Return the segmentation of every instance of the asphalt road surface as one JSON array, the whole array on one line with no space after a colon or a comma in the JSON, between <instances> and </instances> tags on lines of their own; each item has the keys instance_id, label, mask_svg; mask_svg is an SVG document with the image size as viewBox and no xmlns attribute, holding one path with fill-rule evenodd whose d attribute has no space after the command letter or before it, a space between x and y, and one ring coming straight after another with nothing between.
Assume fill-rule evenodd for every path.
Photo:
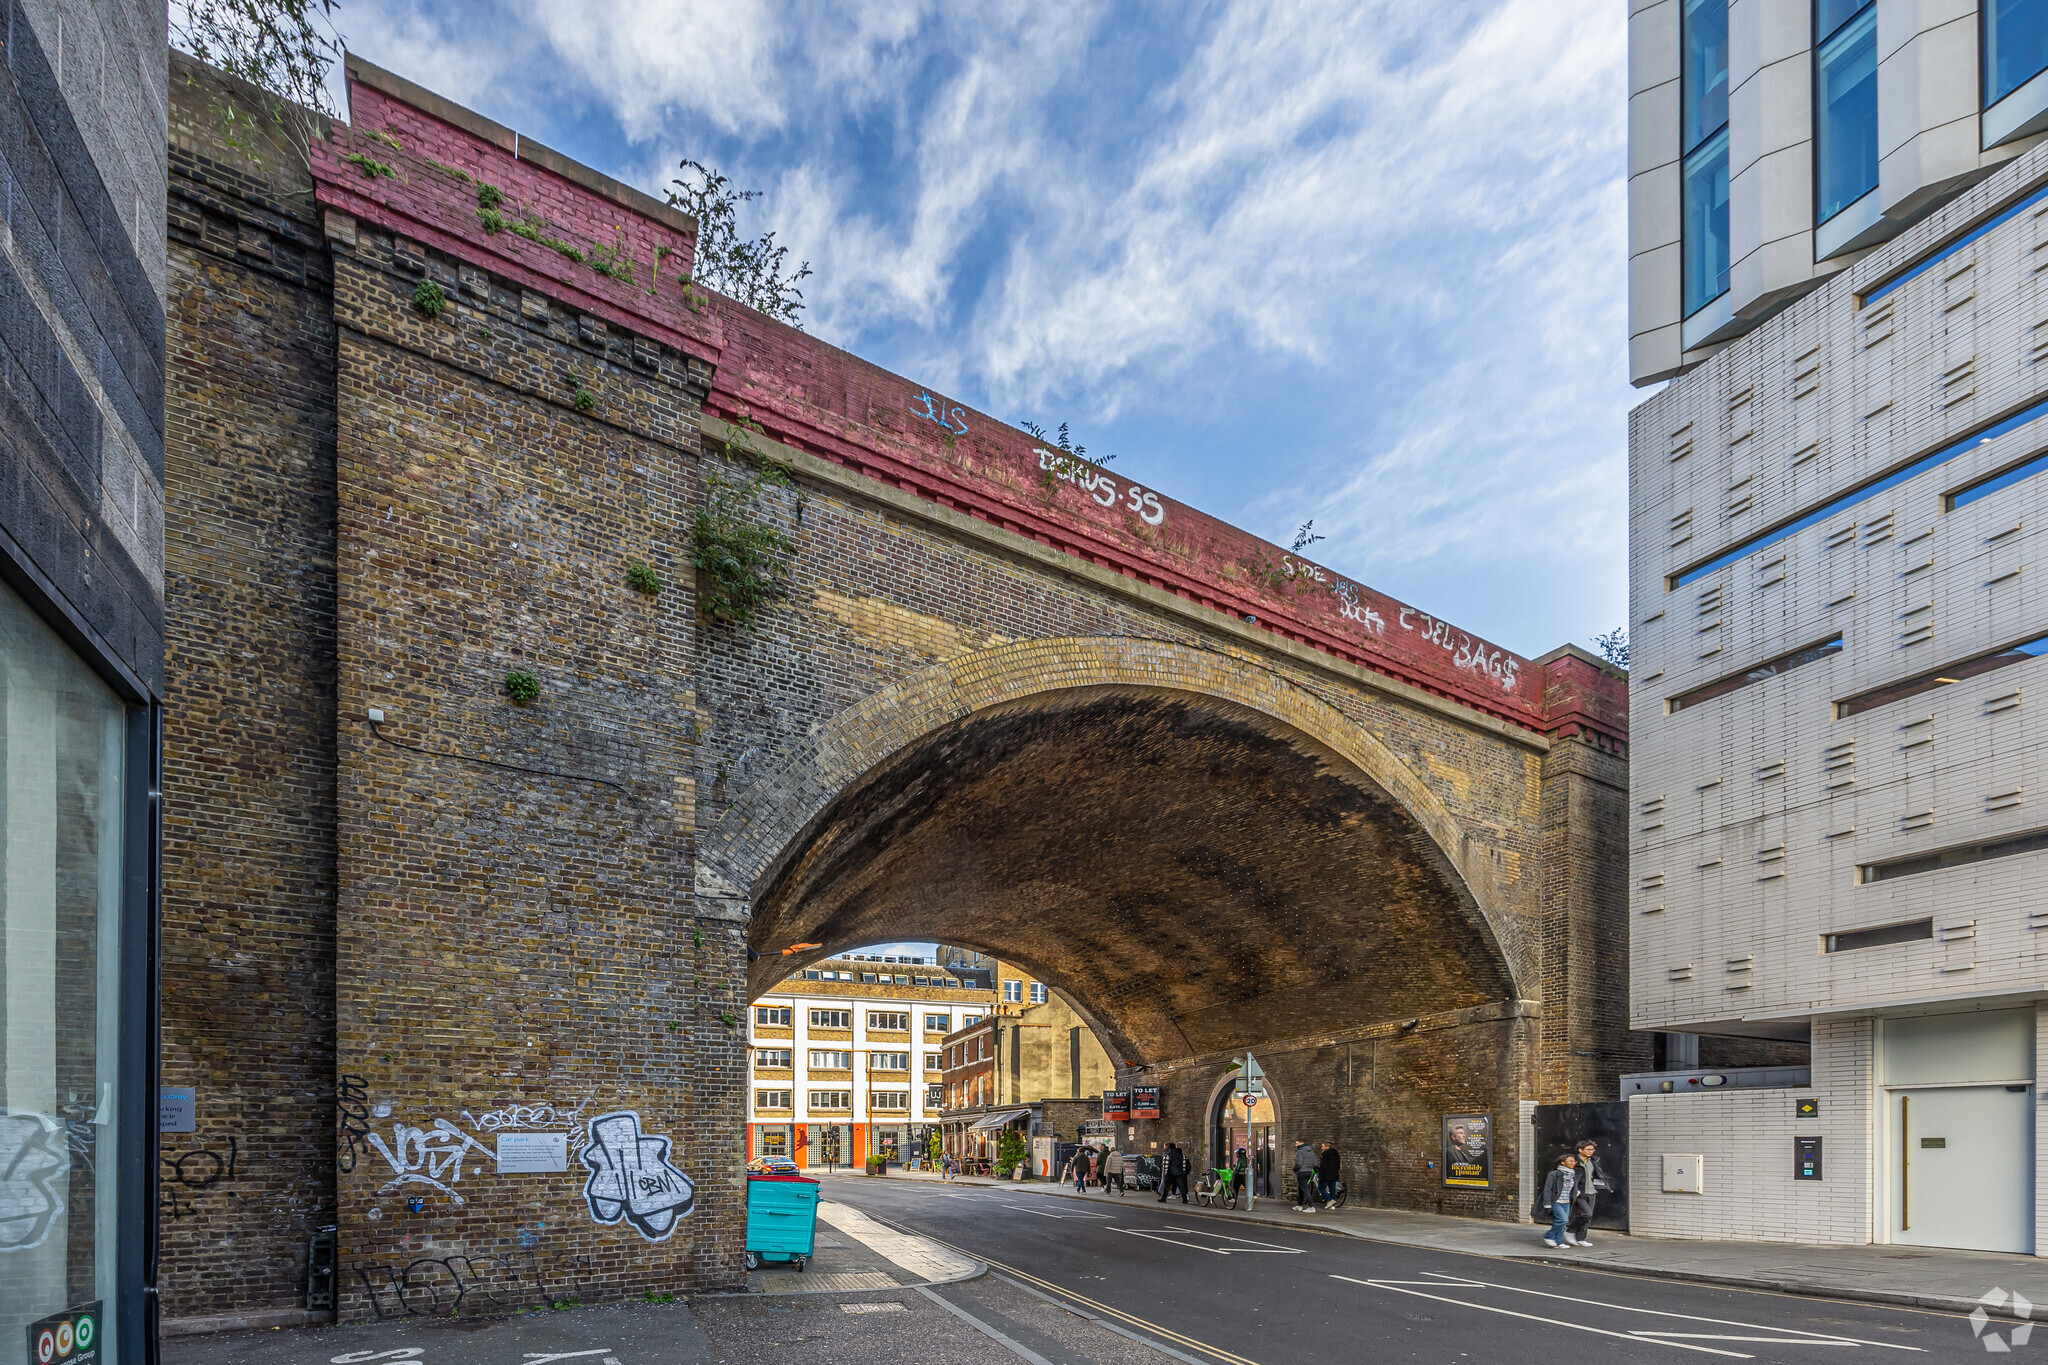
<instances>
[{"instance_id":1,"label":"asphalt road surface","mask_svg":"<svg viewBox=\"0 0 2048 1365\"><path fill-rule=\"evenodd\" d=\"M1122 1365L1136 1353L1162 1365L1171 1357L1206 1365L1306 1365L1310 1362L1421 1361L1669 1362L1688 1365L1740 1360L1789 1363L1980 1361L2003 1345L2015 1360L2048 1347L2015 1337L2016 1325L1992 1320L1980 1339L1969 1318L1946 1313L1710 1287L1372 1242L1302 1226L1285 1228L1190 1213L1141 1193L1086 1202L927 1182L833 1180L824 1195L991 1264L991 1278L935 1290L987 1345L1035 1365ZM1031 1329L1050 1312L1069 1328L1055 1334ZM1031 1305L1030 1315L1006 1316L1002 1303Z\"/></svg>"}]
</instances>

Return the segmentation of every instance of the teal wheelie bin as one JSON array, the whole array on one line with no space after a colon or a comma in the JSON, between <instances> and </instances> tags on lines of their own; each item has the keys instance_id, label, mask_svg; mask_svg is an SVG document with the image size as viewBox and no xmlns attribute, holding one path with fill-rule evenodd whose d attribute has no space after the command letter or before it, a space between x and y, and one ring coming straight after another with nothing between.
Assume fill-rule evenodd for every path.
<instances>
[{"instance_id":1,"label":"teal wheelie bin","mask_svg":"<svg viewBox=\"0 0 2048 1365\"><path fill-rule=\"evenodd\" d=\"M744 1260L748 1271L758 1269L764 1262L793 1262L800 1272L813 1254L820 1181L787 1173L749 1173L747 1181L747 1228Z\"/></svg>"}]
</instances>

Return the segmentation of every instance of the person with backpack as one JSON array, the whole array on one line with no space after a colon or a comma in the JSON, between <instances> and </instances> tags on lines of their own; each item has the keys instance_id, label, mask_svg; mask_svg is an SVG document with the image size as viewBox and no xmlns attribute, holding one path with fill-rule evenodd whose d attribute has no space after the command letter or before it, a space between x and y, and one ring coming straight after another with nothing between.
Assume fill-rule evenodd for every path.
<instances>
[{"instance_id":1,"label":"person with backpack","mask_svg":"<svg viewBox=\"0 0 2048 1365\"><path fill-rule=\"evenodd\" d=\"M1304 1138L1297 1138L1293 1152L1293 1167L1297 1185L1297 1201L1293 1211L1312 1213L1316 1211L1317 1195L1316 1183L1317 1175L1317 1157L1314 1150Z\"/></svg>"},{"instance_id":2,"label":"person with backpack","mask_svg":"<svg viewBox=\"0 0 2048 1365\"><path fill-rule=\"evenodd\" d=\"M1539 1207L1551 1209L1552 1227L1543 1240L1544 1245L1561 1249L1570 1245L1565 1231L1571 1215L1574 1192L1578 1176L1575 1153L1567 1152L1559 1158L1556 1166L1546 1177L1539 1203Z\"/></svg>"}]
</instances>

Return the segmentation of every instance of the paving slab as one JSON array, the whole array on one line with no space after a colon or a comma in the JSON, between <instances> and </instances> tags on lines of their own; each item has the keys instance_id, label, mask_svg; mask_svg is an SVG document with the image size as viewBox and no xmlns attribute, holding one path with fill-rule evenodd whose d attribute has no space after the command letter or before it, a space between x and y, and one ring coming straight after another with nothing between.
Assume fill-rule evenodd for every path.
<instances>
[{"instance_id":1,"label":"paving slab","mask_svg":"<svg viewBox=\"0 0 2048 1365\"><path fill-rule=\"evenodd\" d=\"M1407 1211L1354 1207L1308 1214L1294 1212L1284 1198L1259 1198L1253 1211L1205 1207L1191 1200L1185 1208L1189 1215L1236 1221L1312 1227L1370 1240L1501 1258L1570 1265L1709 1284L1966 1312L1982 1304L1994 1316L2024 1315L2014 1305L2048 1304L2048 1259L2020 1255L1887 1245L1862 1246L1658 1239L1594 1230L1589 1248L1555 1249L1542 1245L1544 1228ZM1158 1198L1153 1192L1079 1194L1065 1184L960 1177L945 1183L1001 1189L1005 1193L1096 1203ZM939 1181L940 1176L894 1170L882 1178L855 1174L837 1178Z\"/></svg>"}]
</instances>

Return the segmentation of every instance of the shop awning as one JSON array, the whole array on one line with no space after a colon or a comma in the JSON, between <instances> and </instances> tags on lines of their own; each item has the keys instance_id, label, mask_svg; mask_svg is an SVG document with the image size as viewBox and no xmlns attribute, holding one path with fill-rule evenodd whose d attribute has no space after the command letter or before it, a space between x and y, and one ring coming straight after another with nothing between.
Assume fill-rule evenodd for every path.
<instances>
[{"instance_id":1,"label":"shop awning","mask_svg":"<svg viewBox=\"0 0 2048 1365\"><path fill-rule=\"evenodd\" d=\"M971 1125L969 1131L993 1130L1005 1127L1019 1119L1028 1117L1030 1112L1027 1107L988 1115Z\"/></svg>"}]
</instances>

